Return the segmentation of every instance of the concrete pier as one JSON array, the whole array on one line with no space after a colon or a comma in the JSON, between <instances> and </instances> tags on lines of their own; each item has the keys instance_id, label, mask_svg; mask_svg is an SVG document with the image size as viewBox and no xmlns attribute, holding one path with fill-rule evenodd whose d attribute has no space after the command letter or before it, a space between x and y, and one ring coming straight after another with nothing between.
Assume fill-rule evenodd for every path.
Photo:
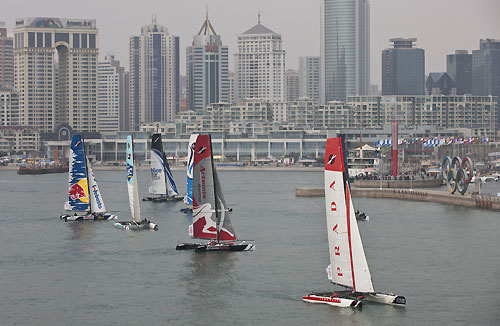
<instances>
[{"instance_id":1,"label":"concrete pier","mask_svg":"<svg viewBox=\"0 0 500 326\"><path fill-rule=\"evenodd\" d=\"M439 203L460 206L477 207L487 209L500 210L500 197L486 195L470 194L463 195L450 193L442 191L430 190L390 189L354 188L350 191L353 197L382 198L407 200ZM324 189L314 188L296 188L296 197L324 197Z\"/></svg>"}]
</instances>

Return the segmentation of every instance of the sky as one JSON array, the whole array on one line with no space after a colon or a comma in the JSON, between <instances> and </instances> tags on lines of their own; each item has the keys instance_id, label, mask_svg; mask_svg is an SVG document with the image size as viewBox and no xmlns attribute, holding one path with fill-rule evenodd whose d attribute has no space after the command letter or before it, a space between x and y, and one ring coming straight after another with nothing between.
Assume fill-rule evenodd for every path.
<instances>
[{"instance_id":1,"label":"sky","mask_svg":"<svg viewBox=\"0 0 500 326\"><path fill-rule=\"evenodd\" d=\"M114 54L128 70L128 44L130 35L140 35L140 28L151 22L152 14L156 14L158 23L167 26L169 33L180 37L181 74L185 75L185 48L191 44L193 35L197 33L203 23L208 5L209 17L216 31L222 38L223 44L229 46L230 56L230 69L234 71L231 56L235 53L237 36L257 24L257 17L260 10L263 25L282 35L283 46L286 51L286 68L297 69L299 56L320 56L320 7L323 0L150 0L137 1L117 0L91 0L79 1L57 0L1 0L0 21L4 21L11 34L16 18L25 17L51 17L96 19L99 32L99 46L101 55ZM446 55L460 49L471 51L479 48L479 39L484 38L500 39L500 0L370 0L371 12L371 83L381 85L381 51L390 46L389 39L394 37L417 38L417 47L425 49L426 61L426 73L446 71Z\"/></svg>"}]
</instances>

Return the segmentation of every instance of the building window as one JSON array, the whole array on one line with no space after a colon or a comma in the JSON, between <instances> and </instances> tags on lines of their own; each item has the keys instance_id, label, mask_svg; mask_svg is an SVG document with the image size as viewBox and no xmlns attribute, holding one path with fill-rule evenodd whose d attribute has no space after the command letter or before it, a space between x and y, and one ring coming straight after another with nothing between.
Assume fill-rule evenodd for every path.
<instances>
[{"instance_id":1,"label":"building window","mask_svg":"<svg viewBox=\"0 0 500 326\"><path fill-rule=\"evenodd\" d=\"M63 41L62 42L70 43L69 42L69 33L56 33L55 36L55 43Z\"/></svg>"},{"instance_id":2,"label":"building window","mask_svg":"<svg viewBox=\"0 0 500 326\"><path fill-rule=\"evenodd\" d=\"M73 36L73 48L80 48L80 37L79 39L80 34L78 33L74 33Z\"/></svg>"},{"instance_id":3,"label":"building window","mask_svg":"<svg viewBox=\"0 0 500 326\"><path fill-rule=\"evenodd\" d=\"M45 47L47 48L51 48L52 46L52 34L50 33L45 33Z\"/></svg>"},{"instance_id":4,"label":"building window","mask_svg":"<svg viewBox=\"0 0 500 326\"><path fill-rule=\"evenodd\" d=\"M87 34L83 33L81 35L81 48L87 48Z\"/></svg>"},{"instance_id":5,"label":"building window","mask_svg":"<svg viewBox=\"0 0 500 326\"><path fill-rule=\"evenodd\" d=\"M43 33L41 32L37 32L37 47L43 47Z\"/></svg>"},{"instance_id":6,"label":"building window","mask_svg":"<svg viewBox=\"0 0 500 326\"><path fill-rule=\"evenodd\" d=\"M94 34L89 34L89 48L94 49L96 48L96 35Z\"/></svg>"},{"instance_id":7,"label":"building window","mask_svg":"<svg viewBox=\"0 0 500 326\"><path fill-rule=\"evenodd\" d=\"M33 32L28 32L28 47L35 47L35 33Z\"/></svg>"}]
</instances>

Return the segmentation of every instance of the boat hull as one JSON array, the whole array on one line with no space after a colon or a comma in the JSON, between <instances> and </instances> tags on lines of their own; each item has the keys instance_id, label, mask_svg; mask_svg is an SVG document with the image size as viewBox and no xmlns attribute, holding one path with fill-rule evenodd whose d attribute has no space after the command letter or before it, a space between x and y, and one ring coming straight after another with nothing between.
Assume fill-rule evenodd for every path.
<instances>
[{"instance_id":1,"label":"boat hull","mask_svg":"<svg viewBox=\"0 0 500 326\"><path fill-rule=\"evenodd\" d=\"M186 214L192 214L193 211L192 208L181 208L180 211Z\"/></svg>"},{"instance_id":2,"label":"boat hull","mask_svg":"<svg viewBox=\"0 0 500 326\"><path fill-rule=\"evenodd\" d=\"M303 301L311 303L318 303L327 304L333 306L345 308L362 308L362 303L360 300L351 298L345 297L340 296L334 293L317 293L315 294L310 294L303 297Z\"/></svg>"},{"instance_id":3,"label":"boat hull","mask_svg":"<svg viewBox=\"0 0 500 326\"><path fill-rule=\"evenodd\" d=\"M133 221L125 221L123 222L118 222L114 223L115 228L122 230L138 231L143 230L152 230L157 231L159 226L152 222L148 221L146 222L144 221L140 223L137 223Z\"/></svg>"},{"instance_id":4,"label":"boat hull","mask_svg":"<svg viewBox=\"0 0 500 326\"><path fill-rule=\"evenodd\" d=\"M387 304L397 306L406 307L406 300L404 296L394 295L395 294L377 293L370 293L368 294L364 294L364 300L377 303L383 304Z\"/></svg>"},{"instance_id":5,"label":"boat hull","mask_svg":"<svg viewBox=\"0 0 500 326\"><path fill-rule=\"evenodd\" d=\"M16 172L20 175L37 174L62 173L67 173L68 171L68 167L54 167L52 168L21 168Z\"/></svg>"},{"instance_id":6,"label":"boat hull","mask_svg":"<svg viewBox=\"0 0 500 326\"><path fill-rule=\"evenodd\" d=\"M111 214L106 214L102 215L61 215L60 218L65 220L66 221L84 221L88 220L92 221L103 220L116 220L118 216Z\"/></svg>"},{"instance_id":7,"label":"boat hull","mask_svg":"<svg viewBox=\"0 0 500 326\"><path fill-rule=\"evenodd\" d=\"M252 251L256 248L253 244L247 243L234 244L228 243L220 243L218 244L207 244L201 245L195 248L195 252L226 252L247 251Z\"/></svg>"},{"instance_id":8,"label":"boat hull","mask_svg":"<svg viewBox=\"0 0 500 326\"><path fill-rule=\"evenodd\" d=\"M170 196L150 197L146 197L141 200L145 201L161 202L174 201L179 201L184 199L184 196L177 195L175 196Z\"/></svg>"},{"instance_id":9,"label":"boat hull","mask_svg":"<svg viewBox=\"0 0 500 326\"><path fill-rule=\"evenodd\" d=\"M203 246L203 244L199 243L181 243L176 246L176 250L194 250L200 246Z\"/></svg>"}]
</instances>

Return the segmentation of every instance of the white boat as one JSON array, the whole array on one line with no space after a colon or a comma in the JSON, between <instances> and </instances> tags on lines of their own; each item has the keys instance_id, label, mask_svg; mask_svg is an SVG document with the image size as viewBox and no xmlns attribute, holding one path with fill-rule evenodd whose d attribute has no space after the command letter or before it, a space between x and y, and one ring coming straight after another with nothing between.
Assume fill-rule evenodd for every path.
<instances>
[{"instance_id":1,"label":"white boat","mask_svg":"<svg viewBox=\"0 0 500 326\"><path fill-rule=\"evenodd\" d=\"M194 150L196 139L199 134L191 134L188 146L188 150L187 173L187 188L186 195L184 198L184 203L190 206L179 210L187 214L192 213L192 207L193 177L194 155Z\"/></svg>"},{"instance_id":2,"label":"white boat","mask_svg":"<svg viewBox=\"0 0 500 326\"><path fill-rule=\"evenodd\" d=\"M143 201L155 201L153 202L176 201L181 200L185 197L178 194L177 188L165 154L163 148L161 134L153 134L151 144L151 161L150 165L151 177L151 185L149 189L151 196L143 198Z\"/></svg>"},{"instance_id":3,"label":"white boat","mask_svg":"<svg viewBox=\"0 0 500 326\"><path fill-rule=\"evenodd\" d=\"M82 135L73 135L70 148L71 151L69 161L69 195L68 200L64 205L66 210L74 213L63 214L59 217L67 221L96 220L113 220L118 216L108 213L105 207L103 199L89 161L85 153L84 141Z\"/></svg>"},{"instance_id":4,"label":"white boat","mask_svg":"<svg viewBox=\"0 0 500 326\"><path fill-rule=\"evenodd\" d=\"M347 167L343 149L343 143L340 137L336 138L328 138L326 143L324 182L327 226L330 260L330 265L327 269L329 279L335 284L346 288L346 290L323 293L313 293L303 297L304 302L323 303L340 307L361 307L361 301L364 300L401 306L405 306L406 298L390 293L383 293L375 292L373 286L360 235L351 198L350 189L347 174Z\"/></svg>"},{"instance_id":5,"label":"white boat","mask_svg":"<svg viewBox=\"0 0 500 326\"><path fill-rule=\"evenodd\" d=\"M137 172L135 168L133 144L133 137L129 135L127 138L126 161L127 167L127 181L129 202L133 221L116 222L114 226L119 229L126 230L140 230L147 229L158 230L158 226L154 223L146 219L143 219L141 215L139 201L138 191Z\"/></svg>"},{"instance_id":6,"label":"white boat","mask_svg":"<svg viewBox=\"0 0 500 326\"><path fill-rule=\"evenodd\" d=\"M189 232L192 237L196 239L200 239L211 240L207 243L182 243L177 245L176 250L193 249L198 252L203 251L249 251L254 250L254 245L246 241L237 241L237 237L231 222L230 215L232 209L228 207L223 196L220 182L213 161L213 156L211 143L211 139L209 135L199 135L196 140L194 150L192 198L193 210L193 224L189 227Z\"/></svg>"}]
</instances>

